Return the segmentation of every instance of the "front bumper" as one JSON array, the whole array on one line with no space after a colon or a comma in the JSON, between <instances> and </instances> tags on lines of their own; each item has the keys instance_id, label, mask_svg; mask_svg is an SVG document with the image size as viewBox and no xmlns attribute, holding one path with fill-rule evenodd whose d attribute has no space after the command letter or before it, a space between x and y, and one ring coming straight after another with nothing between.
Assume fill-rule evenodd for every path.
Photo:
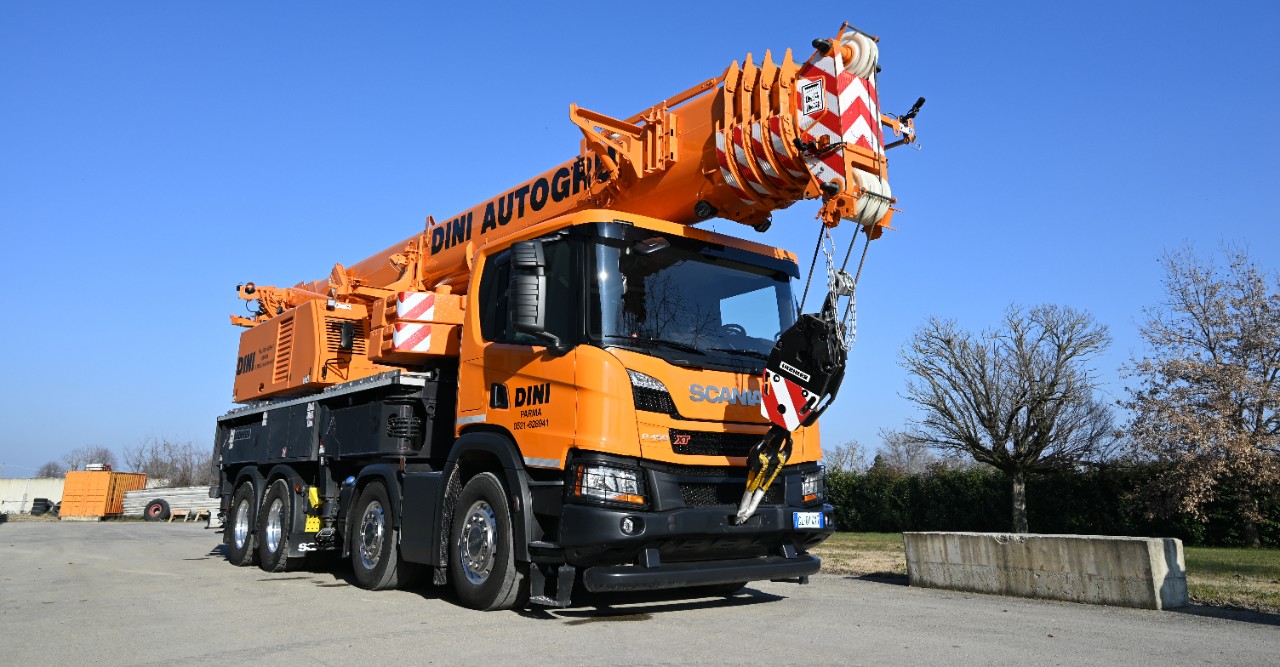
<instances>
[{"instance_id":1,"label":"front bumper","mask_svg":"<svg viewBox=\"0 0 1280 667\"><path fill-rule=\"evenodd\" d=\"M592 591L645 590L773 579L806 577L819 571L821 560L805 552L827 538L834 530L834 513L830 504L819 507L763 507L742 525L732 523L736 508L726 507L677 509L664 512L641 512L622 509L565 504L560 545L566 562L583 570L584 584ZM793 512L823 512L825 529L794 529ZM632 534L624 533L621 526L626 518L641 528Z\"/></svg>"},{"instance_id":2,"label":"front bumper","mask_svg":"<svg viewBox=\"0 0 1280 667\"><path fill-rule=\"evenodd\" d=\"M649 590L755 581L766 579L796 579L818 573L821 563L817 557L806 554L790 558L779 556L720 561L706 561L668 564L650 568L635 566L601 566L589 568L583 573L584 586L591 592L603 592Z\"/></svg>"}]
</instances>

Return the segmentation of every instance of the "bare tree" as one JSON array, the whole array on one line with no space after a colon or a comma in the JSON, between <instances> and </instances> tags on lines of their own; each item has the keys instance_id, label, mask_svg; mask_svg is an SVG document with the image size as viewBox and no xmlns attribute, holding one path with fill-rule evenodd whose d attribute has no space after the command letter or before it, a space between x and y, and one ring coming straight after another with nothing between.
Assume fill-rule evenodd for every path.
<instances>
[{"instance_id":1,"label":"bare tree","mask_svg":"<svg viewBox=\"0 0 1280 667\"><path fill-rule=\"evenodd\" d=\"M922 409L923 417L908 423L905 438L945 453L965 454L1006 474L1011 482L1014 532L1027 532L1025 485L1027 475L1061 469L1109 455L1117 440L1110 408L1094 397L1097 379L1087 363L1103 352L1109 343L1107 329L1087 313L1064 306L1045 305L1026 309L1010 306L999 329L974 334L959 329L954 321L931 319L918 329L901 355L901 364L912 376L908 381L906 397Z\"/></svg>"},{"instance_id":2,"label":"bare tree","mask_svg":"<svg viewBox=\"0 0 1280 667\"><path fill-rule=\"evenodd\" d=\"M1199 258L1188 248L1163 255L1165 300L1144 312L1148 318L1140 333L1149 347L1148 356L1133 359L1125 374L1138 380L1123 405L1133 412L1129 432L1137 453L1164 464L1156 485L1147 490L1148 500L1171 497L1176 508L1203 519L1205 506L1221 496L1233 502L1247 545L1259 546L1258 522L1263 520L1258 501L1275 495L1280 484L1280 276L1264 274L1242 250L1224 250L1225 267Z\"/></svg>"},{"instance_id":3,"label":"bare tree","mask_svg":"<svg viewBox=\"0 0 1280 667\"><path fill-rule=\"evenodd\" d=\"M36 472L35 477L42 478L53 478L65 476L66 468L62 464L56 461L49 461L42 465Z\"/></svg>"},{"instance_id":4,"label":"bare tree","mask_svg":"<svg viewBox=\"0 0 1280 667\"><path fill-rule=\"evenodd\" d=\"M924 474L931 468L942 462L942 458L937 455L928 444L911 438L908 434L902 431L885 429L880 432L883 443L879 452L882 464L906 474L913 475Z\"/></svg>"},{"instance_id":5,"label":"bare tree","mask_svg":"<svg viewBox=\"0 0 1280 667\"><path fill-rule=\"evenodd\" d=\"M65 455L62 460L67 465L67 470L74 471L83 469L86 464L104 464L114 469L117 465L117 458L113 451L104 446L95 445L80 447L75 449Z\"/></svg>"},{"instance_id":6,"label":"bare tree","mask_svg":"<svg viewBox=\"0 0 1280 667\"><path fill-rule=\"evenodd\" d=\"M855 439L833 447L824 447L822 461L825 466L829 471L850 472L862 472L868 468L868 458L866 449Z\"/></svg>"},{"instance_id":7,"label":"bare tree","mask_svg":"<svg viewBox=\"0 0 1280 667\"><path fill-rule=\"evenodd\" d=\"M125 463L131 470L146 473L150 480L158 480L164 485L173 487L201 485L209 483L212 452L205 448L200 448L189 442L173 442L163 438L148 438L134 447L127 447L123 455Z\"/></svg>"}]
</instances>

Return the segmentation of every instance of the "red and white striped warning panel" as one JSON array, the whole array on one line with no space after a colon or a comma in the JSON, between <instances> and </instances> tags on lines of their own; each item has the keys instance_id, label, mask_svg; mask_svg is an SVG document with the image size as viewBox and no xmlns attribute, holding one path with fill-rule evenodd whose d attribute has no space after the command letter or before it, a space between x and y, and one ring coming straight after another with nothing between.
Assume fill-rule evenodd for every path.
<instances>
[{"instance_id":1,"label":"red and white striped warning panel","mask_svg":"<svg viewBox=\"0 0 1280 667\"><path fill-rule=\"evenodd\" d=\"M854 31L849 31L840 36L840 45L852 49L853 57L846 64L840 49L833 49L828 56L816 58L802 67L798 74L797 86L796 122L808 140L834 146L840 143L859 146L883 155L883 137L879 117L875 75L877 48L872 40ZM845 174L845 163L843 151L834 151L806 156L805 161L811 173L822 182L839 181L846 184L853 176Z\"/></svg>"},{"instance_id":2,"label":"red and white striped warning panel","mask_svg":"<svg viewBox=\"0 0 1280 667\"><path fill-rule=\"evenodd\" d=\"M396 295L395 306L395 319L399 321L412 322L431 322L445 324L461 324L463 320L463 301L461 296L444 293L422 292L401 292Z\"/></svg>"},{"instance_id":3,"label":"red and white striped warning panel","mask_svg":"<svg viewBox=\"0 0 1280 667\"><path fill-rule=\"evenodd\" d=\"M436 299L436 294L420 292L401 292L397 294L396 305L396 318L403 321L429 321L433 319Z\"/></svg>"},{"instance_id":4,"label":"red and white striped warning panel","mask_svg":"<svg viewBox=\"0 0 1280 667\"><path fill-rule=\"evenodd\" d=\"M431 343L433 325L428 323L406 322L398 322L394 324L393 345L395 350L405 352L419 352L428 353L432 352Z\"/></svg>"},{"instance_id":5,"label":"red and white striped warning panel","mask_svg":"<svg viewBox=\"0 0 1280 667\"><path fill-rule=\"evenodd\" d=\"M796 430L811 410L809 403L810 394L797 384L777 373L765 370L761 406L761 414L775 424L790 431Z\"/></svg>"}]
</instances>

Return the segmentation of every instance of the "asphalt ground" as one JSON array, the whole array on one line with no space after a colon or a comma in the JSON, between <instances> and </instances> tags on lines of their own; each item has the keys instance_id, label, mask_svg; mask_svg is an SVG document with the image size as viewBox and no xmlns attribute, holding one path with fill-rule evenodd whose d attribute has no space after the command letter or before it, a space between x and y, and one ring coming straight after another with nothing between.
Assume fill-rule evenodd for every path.
<instances>
[{"instance_id":1,"label":"asphalt ground","mask_svg":"<svg viewBox=\"0 0 1280 667\"><path fill-rule=\"evenodd\" d=\"M429 587L405 591L369 592L352 585L349 568L267 574L256 568L234 568L222 558L221 534L195 524L28 522L0 522L0 663L7 665L235 665L256 662L327 665L514 664L601 665L698 664L810 665L817 664L1280 664L1280 617L1203 608L1158 612L911 588L896 582L819 574L807 585L761 582L730 598L688 598L675 593L584 597L569 609L482 613L457 606L448 591Z\"/></svg>"}]
</instances>

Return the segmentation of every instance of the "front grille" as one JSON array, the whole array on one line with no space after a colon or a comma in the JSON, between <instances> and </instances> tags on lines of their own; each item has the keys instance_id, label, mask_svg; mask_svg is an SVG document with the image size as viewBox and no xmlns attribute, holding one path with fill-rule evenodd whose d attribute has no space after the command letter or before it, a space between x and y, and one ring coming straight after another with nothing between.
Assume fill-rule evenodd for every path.
<instances>
[{"instance_id":1,"label":"front grille","mask_svg":"<svg viewBox=\"0 0 1280 667\"><path fill-rule=\"evenodd\" d=\"M747 456L751 448L760 442L763 436L758 434L688 431L670 428L669 435L673 450L676 454L743 457Z\"/></svg>"},{"instance_id":2,"label":"front grille","mask_svg":"<svg viewBox=\"0 0 1280 667\"><path fill-rule=\"evenodd\" d=\"M684 504L688 507L737 507L741 501L745 488L745 483L737 484L680 483L679 486ZM784 504L781 480L776 480L762 498L760 506L779 506Z\"/></svg>"},{"instance_id":3,"label":"front grille","mask_svg":"<svg viewBox=\"0 0 1280 667\"><path fill-rule=\"evenodd\" d=\"M637 410L660 413L679 418L679 413L669 393L633 385L633 397Z\"/></svg>"}]
</instances>

